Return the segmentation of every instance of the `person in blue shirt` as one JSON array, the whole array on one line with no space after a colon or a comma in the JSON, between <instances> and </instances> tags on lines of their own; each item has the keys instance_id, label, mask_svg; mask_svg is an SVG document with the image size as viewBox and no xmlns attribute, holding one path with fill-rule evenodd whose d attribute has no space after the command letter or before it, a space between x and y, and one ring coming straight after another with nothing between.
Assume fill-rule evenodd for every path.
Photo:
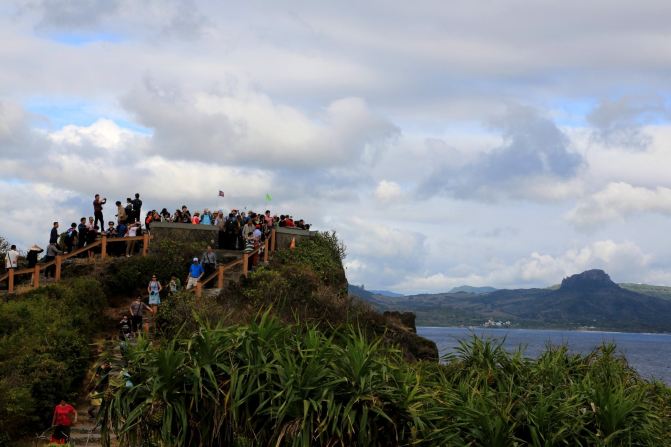
<instances>
[{"instance_id":1,"label":"person in blue shirt","mask_svg":"<svg viewBox=\"0 0 671 447\"><path fill-rule=\"evenodd\" d=\"M203 276L204 272L203 268L199 262L198 258L193 258L193 261L189 269L189 275L187 279L187 283L186 288L188 290L196 286L197 283L200 279Z\"/></svg>"}]
</instances>

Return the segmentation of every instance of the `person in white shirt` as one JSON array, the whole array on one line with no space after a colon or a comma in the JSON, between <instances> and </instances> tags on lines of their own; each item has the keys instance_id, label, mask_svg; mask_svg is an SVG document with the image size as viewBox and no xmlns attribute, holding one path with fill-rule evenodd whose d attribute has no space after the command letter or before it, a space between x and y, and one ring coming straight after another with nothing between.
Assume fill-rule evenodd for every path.
<instances>
[{"instance_id":1,"label":"person in white shirt","mask_svg":"<svg viewBox=\"0 0 671 447\"><path fill-rule=\"evenodd\" d=\"M5 267L7 270L12 269L16 269L18 265L18 261L19 253L16 249L16 245L11 245L10 250L6 253L5 260Z\"/></svg>"},{"instance_id":2,"label":"person in white shirt","mask_svg":"<svg viewBox=\"0 0 671 447\"><path fill-rule=\"evenodd\" d=\"M141 224L138 222L129 225L127 230L126 237L136 237L137 231ZM136 240L126 241L126 256L129 257L131 256L134 250Z\"/></svg>"}]
</instances>

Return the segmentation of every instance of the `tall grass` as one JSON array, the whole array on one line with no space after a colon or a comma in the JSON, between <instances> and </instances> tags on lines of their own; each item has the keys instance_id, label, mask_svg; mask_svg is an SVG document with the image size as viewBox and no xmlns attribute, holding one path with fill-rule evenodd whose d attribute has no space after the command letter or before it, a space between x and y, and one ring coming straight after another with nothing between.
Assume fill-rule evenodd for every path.
<instances>
[{"instance_id":1,"label":"tall grass","mask_svg":"<svg viewBox=\"0 0 671 447\"><path fill-rule=\"evenodd\" d=\"M455 355L446 358L443 365L428 362L406 363L398 351L378 341L369 342L361 332L348 326L327 335L316 327L288 326L265 314L252 324L232 327L204 326L190 337L177 337L156 348L141 340L128 351L127 380L113 380L114 388L104 401L102 415L105 438L118 433L121 445L212 446L351 446L355 445L500 446L669 446L671 395L667 386L642 380L608 344L585 356L571 354L563 347L550 347L536 361L524 357L521 352L507 353L499 343L475 338L463 343Z\"/></svg>"}]
</instances>

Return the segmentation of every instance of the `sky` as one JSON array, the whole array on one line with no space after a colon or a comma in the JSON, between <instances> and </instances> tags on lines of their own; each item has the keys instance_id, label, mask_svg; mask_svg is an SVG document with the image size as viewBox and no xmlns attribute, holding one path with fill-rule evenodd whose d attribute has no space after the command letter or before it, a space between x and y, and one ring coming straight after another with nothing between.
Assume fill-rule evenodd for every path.
<instances>
[{"instance_id":1,"label":"sky","mask_svg":"<svg viewBox=\"0 0 671 447\"><path fill-rule=\"evenodd\" d=\"M0 234L23 250L35 243L46 245L53 220L64 226L92 213L92 197L98 192L112 202L140 192L146 208L243 208L288 213L312 223L314 229L335 231L347 247L346 270L350 283L404 293L441 292L456 286L532 287L556 284L565 277L592 268L603 268L616 281L671 285L671 246L668 235L671 212L671 27L671 1L502 0L498 2L430 1L254 1L240 2L179 0L5 0L0 7ZM114 217L112 203L105 206L105 219Z\"/></svg>"}]
</instances>

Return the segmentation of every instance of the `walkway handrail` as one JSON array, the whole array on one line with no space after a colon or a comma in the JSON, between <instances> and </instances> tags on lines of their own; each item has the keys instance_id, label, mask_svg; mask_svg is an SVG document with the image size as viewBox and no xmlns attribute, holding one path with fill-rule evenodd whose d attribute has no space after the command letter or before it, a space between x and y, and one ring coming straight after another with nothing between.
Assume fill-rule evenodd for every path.
<instances>
[{"instance_id":1,"label":"walkway handrail","mask_svg":"<svg viewBox=\"0 0 671 447\"><path fill-rule=\"evenodd\" d=\"M54 260L44 263L37 263L34 268L12 269L0 276L0 282L8 281L8 293L13 294L15 290L15 276L20 275L33 274L32 288L38 288L40 284L40 273L50 267L54 267L54 278L57 283L61 278L63 261L89 251L100 246L100 259L105 259L107 255L107 248L109 244L114 243L137 241L143 241L142 256L148 256L150 237L149 233L145 233L141 236L109 238L106 234L102 234L100 239L64 255L57 255ZM200 296L202 292L202 287L217 278L217 288L223 288L225 271L237 265L242 264L243 275L248 276L249 257L259 253L262 247L258 247L251 252L243 254L242 258L218 267L214 273L196 284L196 295ZM276 230L272 229L270 240L266 239L263 246L264 252L264 262L268 262L270 252L276 251Z\"/></svg>"},{"instance_id":2,"label":"walkway handrail","mask_svg":"<svg viewBox=\"0 0 671 447\"><path fill-rule=\"evenodd\" d=\"M57 255L54 260L44 263L37 263L35 267L20 269L11 269L6 273L0 276L0 282L8 281L8 293L15 293L15 277L20 275L33 274L33 279L32 289L40 287L40 273L48 268L55 267L54 278L56 282L61 281L62 263L63 261L89 251L97 247L101 247L100 259L105 259L107 256L107 246L112 243L136 241L143 241L142 255L145 256L148 254L150 235L146 233L140 236L128 237L108 238L106 234L102 234L100 239L63 255Z\"/></svg>"},{"instance_id":3,"label":"walkway handrail","mask_svg":"<svg viewBox=\"0 0 671 447\"><path fill-rule=\"evenodd\" d=\"M242 263L242 273L245 277L248 275L249 257L255 254L260 253L261 247L258 247L251 252L243 254L242 258L233 261L223 265L218 266L216 271L207 277L198 281L194 288L194 292L197 298L202 297L202 289L215 278L217 278L217 288L221 289L224 285L224 277L225 271L230 269ZM268 262L269 258L269 249L274 251L276 246L276 230L272 229L270 240L266 239L265 238L263 247L264 251L264 262Z\"/></svg>"}]
</instances>

